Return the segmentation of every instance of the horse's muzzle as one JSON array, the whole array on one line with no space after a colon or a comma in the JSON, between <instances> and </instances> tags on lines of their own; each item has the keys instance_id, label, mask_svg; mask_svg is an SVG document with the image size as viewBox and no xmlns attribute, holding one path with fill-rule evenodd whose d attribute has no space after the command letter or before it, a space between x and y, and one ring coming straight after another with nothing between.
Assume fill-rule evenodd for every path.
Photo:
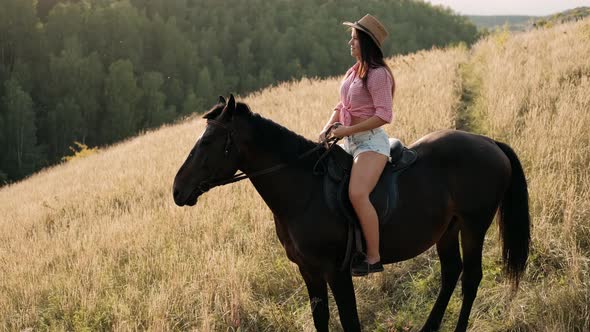
<instances>
[{"instance_id":1,"label":"horse's muzzle","mask_svg":"<svg viewBox=\"0 0 590 332\"><path fill-rule=\"evenodd\" d=\"M202 183L198 186L192 191L189 195L184 198L181 191L175 188L173 190L173 194L174 200L176 205L181 206L187 205L192 206L196 205L197 201L199 197L211 188L206 183Z\"/></svg>"}]
</instances>

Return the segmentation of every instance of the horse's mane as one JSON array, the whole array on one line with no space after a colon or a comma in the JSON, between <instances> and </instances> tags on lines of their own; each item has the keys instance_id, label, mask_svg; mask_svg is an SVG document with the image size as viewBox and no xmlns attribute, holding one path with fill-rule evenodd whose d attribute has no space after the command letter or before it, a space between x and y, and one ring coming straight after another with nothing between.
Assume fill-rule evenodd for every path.
<instances>
[{"instance_id":1,"label":"horse's mane","mask_svg":"<svg viewBox=\"0 0 590 332\"><path fill-rule=\"evenodd\" d=\"M252 128L252 138L255 145L278 156L284 162L290 162L295 160L302 154L312 149L318 144L304 137L269 119L265 118L258 114L252 112L247 104L240 102L236 102L236 114L245 117ZM221 113L225 105L219 103L212 108L202 117L206 119L214 119ZM306 158L301 161L301 165L314 164L317 158ZM320 152L324 151L323 147Z\"/></svg>"},{"instance_id":2,"label":"horse's mane","mask_svg":"<svg viewBox=\"0 0 590 332\"><path fill-rule=\"evenodd\" d=\"M295 160L302 154L314 148L318 143L313 142L281 125L274 122L257 114L252 114L249 119L253 129L253 134L254 144L259 147L276 155L284 162L290 162ZM302 161L302 165L306 165L311 162L311 167L318 158L306 158Z\"/></svg>"}]
</instances>

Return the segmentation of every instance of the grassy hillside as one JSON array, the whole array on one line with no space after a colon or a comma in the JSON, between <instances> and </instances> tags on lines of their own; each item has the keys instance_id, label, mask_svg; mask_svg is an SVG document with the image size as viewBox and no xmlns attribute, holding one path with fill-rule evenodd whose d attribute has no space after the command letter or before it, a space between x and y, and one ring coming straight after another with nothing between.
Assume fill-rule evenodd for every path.
<instances>
[{"instance_id":1,"label":"grassy hillside","mask_svg":"<svg viewBox=\"0 0 590 332\"><path fill-rule=\"evenodd\" d=\"M289 262L275 235L271 214L248 181L213 189L192 208L178 208L172 202L171 187L174 175L205 125L196 117L129 140L82 159L63 164L0 190L0 328L6 330L41 329L60 330L99 330L310 331L314 330L304 284L295 265ZM433 130L458 127L488 135L511 144L522 160L529 183L533 229L533 245L529 266L519 291L513 299L501 273L499 242L495 223L489 231L484 250L484 275L471 317L471 331L581 331L590 329L590 224L590 132L590 57L590 19L517 35L505 33L492 35L472 47L435 50L389 59L397 80L394 123L386 131L408 143ZM385 273L355 280L360 315L365 331L402 331L418 329L426 318L438 292L439 266L435 252L431 250L415 259L386 267ZM304 79L242 98L252 109L308 137L315 138L337 100L339 78L321 81ZM453 331L460 304L460 285L450 302L442 330ZM340 330L335 303L331 302L331 328Z\"/></svg>"},{"instance_id":2,"label":"grassy hillside","mask_svg":"<svg viewBox=\"0 0 590 332\"><path fill-rule=\"evenodd\" d=\"M590 16L590 7L580 7L569 10L542 18L537 20L534 24L535 27L550 27L556 24L566 23L564 22L578 21Z\"/></svg>"},{"instance_id":3,"label":"grassy hillside","mask_svg":"<svg viewBox=\"0 0 590 332\"><path fill-rule=\"evenodd\" d=\"M532 16L523 16L509 15L505 16L501 15L496 15L492 16L486 15L468 15L468 18L480 29L489 29L500 28L505 25L507 25L511 31L523 31L528 29L532 26L532 22L538 17Z\"/></svg>"},{"instance_id":4,"label":"grassy hillside","mask_svg":"<svg viewBox=\"0 0 590 332\"><path fill-rule=\"evenodd\" d=\"M480 29L486 29L490 30L499 29L506 25L510 31L525 31L537 27L551 27L557 24L582 20L590 15L590 7L579 7L543 17L539 16L499 15L468 15L467 17Z\"/></svg>"}]
</instances>

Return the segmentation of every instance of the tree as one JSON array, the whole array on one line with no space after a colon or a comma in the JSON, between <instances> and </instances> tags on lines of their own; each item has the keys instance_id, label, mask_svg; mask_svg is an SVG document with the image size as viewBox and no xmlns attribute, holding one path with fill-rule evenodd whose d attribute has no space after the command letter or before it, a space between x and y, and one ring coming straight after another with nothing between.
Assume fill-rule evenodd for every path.
<instances>
[{"instance_id":1,"label":"tree","mask_svg":"<svg viewBox=\"0 0 590 332\"><path fill-rule=\"evenodd\" d=\"M5 150L6 144L5 145L4 134L4 128L3 113L4 113L1 108L0 111L0 155L3 155ZM1 166L2 168L2 158L0 158L0 187L8 181L8 175L2 171Z\"/></svg>"},{"instance_id":2,"label":"tree","mask_svg":"<svg viewBox=\"0 0 590 332\"><path fill-rule=\"evenodd\" d=\"M83 2L79 3L57 3L49 13L44 28L46 43L48 49L44 50L49 54L60 54L61 51L66 48L66 42L73 37L79 40L80 34L83 30L83 26L86 20L87 4Z\"/></svg>"},{"instance_id":3,"label":"tree","mask_svg":"<svg viewBox=\"0 0 590 332\"><path fill-rule=\"evenodd\" d=\"M203 101L196 96L194 92L190 91L188 94L183 105L182 114L186 114L186 115L197 112L202 112L203 110Z\"/></svg>"},{"instance_id":4,"label":"tree","mask_svg":"<svg viewBox=\"0 0 590 332\"><path fill-rule=\"evenodd\" d=\"M211 61L211 83L213 87L213 91L217 92L219 90L223 90L227 89L230 85L230 79L226 76L226 72L223 63L221 59L217 57L213 57ZM224 94L226 91L219 91L218 94Z\"/></svg>"},{"instance_id":5,"label":"tree","mask_svg":"<svg viewBox=\"0 0 590 332\"><path fill-rule=\"evenodd\" d=\"M76 141L78 141L81 134L81 129L83 125L82 113L79 106L73 97L66 97L63 101L59 102L55 108L49 111L47 119L47 123L49 135L49 157L54 160L60 160L62 156L69 152L69 147Z\"/></svg>"},{"instance_id":6,"label":"tree","mask_svg":"<svg viewBox=\"0 0 590 332\"><path fill-rule=\"evenodd\" d=\"M6 183L7 183L8 179L8 175L1 170L0 171L0 187Z\"/></svg>"},{"instance_id":7,"label":"tree","mask_svg":"<svg viewBox=\"0 0 590 332\"><path fill-rule=\"evenodd\" d=\"M31 173L35 170L39 160L38 150L36 147L36 134L35 117L33 109L33 101L27 92L23 90L16 80L11 79L5 82L4 87L6 93L2 101L1 115L3 127L1 131L3 134L4 146L4 151L0 168L4 170L11 179L19 178Z\"/></svg>"},{"instance_id":8,"label":"tree","mask_svg":"<svg viewBox=\"0 0 590 332\"><path fill-rule=\"evenodd\" d=\"M249 74L254 67L253 58L252 54L250 50L250 46L252 42L250 38L246 38L239 43L237 47L237 65L238 71L241 76Z\"/></svg>"},{"instance_id":9,"label":"tree","mask_svg":"<svg viewBox=\"0 0 590 332\"><path fill-rule=\"evenodd\" d=\"M126 59L132 63L135 68L141 68L141 60L143 56L143 39L141 33L142 28L145 24L146 18L139 13L127 0L114 1L108 6L92 12L92 16L89 20L90 25L93 29L86 28L84 41L86 36L95 41L94 50L99 50L102 54L104 63L112 63L118 60Z\"/></svg>"},{"instance_id":10,"label":"tree","mask_svg":"<svg viewBox=\"0 0 590 332\"><path fill-rule=\"evenodd\" d=\"M155 127L166 122L171 121L174 117L174 113L170 114L170 109L165 109L165 101L166 97L160 90L164 82L162 74L158 72L146 72L142 78L141 83L141 87L143 91L139 109L142 110L143 114L142 120L140 124L141 128Z\"/></svg>"},{"instance_id":11,"label":"tree","mask_svg":"<svg viewBox=\"0 0 590 332\"><path fill-rule=\"evenodd\" d=\"M47 127L45 132L48 137L44 137L44 142L49 142L49 158L59 160L63 153L67 153L70 142L63 142L55 137L51 137L52 133L57 133L53 121L62 118L61 113L66 112L72 116L71 121L59 122L62 128L61 132L75 133L75 137L67 137L68 140L76 140L84 143L97 144L97 122L100 106L99 102L104 76L102 64L96 51L86 58L82 56L81 46L76 36L71 36L65 42L65 48L61 51L59 56L50 55L49 68L49 78L41 82L45 96L43 100L50 111L47 116ZM72 109L77 109L76 114L71 113ZM70 101L65 102L66 98Z\"/></svg>"},{"instance_id":12,"label":"tree","mask_svg":"<svg viewBox=\"0 0 590 332\"><path fill-rule=\"evenodd\" d=\"M93 52L88 56L83 58L78 68L79 80L76 87L73 91L78 105L80 105L80 110L82 118L82 124L80 130L80 135L79 139L82 143L90 145L98 145L99 131L98 123L99 115L101 111L101 106L103 87L105 76L103 65L97 52Z\"/></svg>"},{"instance_id":13,"label":"tree","mask_svg":"<svg viewBox=\"0 0 590 332\"><path fill-rule=\"evenodd\" d=\"M24 63L39 62L39 52L38 48L39 33L35 27L38 21L34 5L34 1L8 0L2 0L0 3L0 82L4 82L9 79L14 67L17 62Z\"/></svg>"},{"instance_id":14,"label":"tree","mask_svg":"<svg viewBox=\"0 0 590 332\"><path fill-rule=\"evenodd\" d=\"M139 127L139 123L141 119L136 108L137 103L141 95L141 91L137 86L132 63L128 60L118 60L109 66L109 71L105 81L105 89L104 93L105 103L105 111L101 123L102 142L113 142L122 139L135 133Z\"/></svg>"},{"instance_id":15,"label":"tree","mask_svg":"<svg viewBox=\"0 0 590 332\"><path fill-rule=\"evenodd\" d=\"M258 82L258 87L263 87L272 85L275 81L273 74L270 68L263 68L260 73L259 75Z\"/></svg>"},{"instance_id":16,"label":"tree","mask_svg":"<svg viewBox=\"0 0 590 332\"><path fill-rule=\"evenodd\" d=\"M198 82L196 88L196 93L197 93L199 97L203 98L205 100L209 100L213 95L212 84L210 74L208 68L204 67L199 74L198 78Z\"/></svg>"},{"instance_id":17,"label":"tree","mask_svg":"<svg viewBox=\"0 0 590 332\"><path fill-rule=\"evenodd\" d=\"M0 0L0 107L4 106L6 81L18 82L19 90L12 84L12 96L28 94L33 106L37 153L52 162L59 160L73 139L93 147L125 138L148 126L156 126L179 115L205 110L219 95L231 92L243 94L282 81L297 79L305 75L322 77L341 74L352 62L346 43L348 36L340 22L357 18L368 12L377 14L390 31L390 37L384 46L386 56L457 42L459 38L469 44L475 40L477 32L473 24L449 11L433 7L424 2L408 0L395 1L321 0L278 1L250 0L241 1L163 0L42 0L43 4L37 8L43 22L36 17L35 0ZM8 159L6 137L0 138L0 159ZM0 128L8 128L5 110L1 110ZM15 171L0 167L11 180Z\"/></svg>"},{"instance_id":18,"label":"tree","mask_svg":"<svg viewBox=\"0 0 590 332\"><path fill-rule=\"evenodd\" d=\"M321 44L317 43L313 43L310 48L309 52L313 60L307 69L308 76L322 76L327 75L334 70L331 66L330 56L326 50Z\"/></svg>"}]
</instances>

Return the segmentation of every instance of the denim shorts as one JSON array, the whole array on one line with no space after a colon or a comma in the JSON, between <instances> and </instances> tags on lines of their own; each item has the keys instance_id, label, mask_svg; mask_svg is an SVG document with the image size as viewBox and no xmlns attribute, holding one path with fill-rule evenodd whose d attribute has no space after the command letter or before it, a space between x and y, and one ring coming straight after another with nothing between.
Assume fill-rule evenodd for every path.
<instances>
[{"instance_id":1,"label":"denim shorts","mask_svg":"<svg viewBox=\"0 0 590 332\"><path fill-rule=\"evenodd\" d=\"M360 154L367 151L373 151L384 155L388 157L390 156L390 145L388 136L382 128L378 128L356 133L343 139L342 148L355 158Z\"/></svg>"}]
</instances>

